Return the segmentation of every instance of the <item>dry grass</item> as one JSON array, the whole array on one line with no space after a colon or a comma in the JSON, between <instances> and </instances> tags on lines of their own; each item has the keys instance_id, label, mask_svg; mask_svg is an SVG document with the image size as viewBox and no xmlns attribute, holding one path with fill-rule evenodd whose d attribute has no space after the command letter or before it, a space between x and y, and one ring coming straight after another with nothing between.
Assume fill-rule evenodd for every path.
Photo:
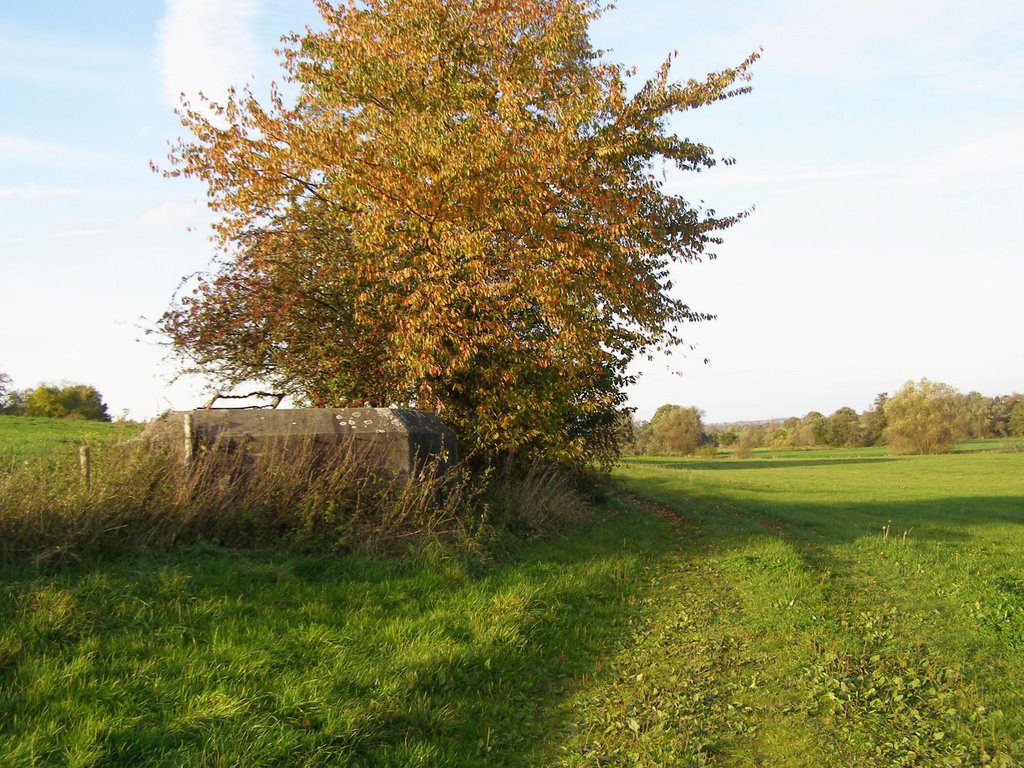
<instances>
[{"instance_id":1,"label":"dry grass","mask_svg":"<svg viewBox=\"0 0 1024 768\"><path fill-rule=\"evenodd\" d=\"M531 538L548 533L566 530L590 519L593 509L580 486L586 479L555 466L537 463L527 467L501 472L488 482L486 513L488 522L502 530L508 530L520 537Z\"/></svg>"},{"instance_id":2,"label":"dry grass","mask_svg":"<svg viewBox=\"0 0 1024 768\"><path fill-rule=\"evenodd\" d=\"M562 530L589 518L589 505L574 479L559 469L538 465L514 472L475 471L462 464L440 476L435 462L422 466L411 482L396 482L370 472L353 447L329 450L311 440L282 442L256 452L234 445L215 445L199 452L187 467L179 454L136 441L92 448L91 482L86 488L75 451L69 450L41 460L23 462L0 476L0 564L48 565L137 550L166 551L176 544L203 541L234 548L286 547L295 552L330 551L386 552L428 540L474 549L504 533L529 538L554 530Z\"/></svg>"},{"instance_id":3,"label":"dry grass","mask_svg":"<svg viewBox=\"0 0 1024 768\"><path fill-rule=\"evenodd\" d=\"M180 542L206 541L241 548L286 544L298 550L377 550L417 538L464 538L472 531L478 493L465 472L455 469L440 477L426 465L412 483L397 483L372 475L349 449L328 453L309 442L299 445L285 444L261 453L212 449L202 451L187 468L178 456L135 442L93 449L90 487L85 485L74 453L22 464L0 478L0 563L32 562L39 565L138 548L164 550Z\"/></svg>"}]
</instances>

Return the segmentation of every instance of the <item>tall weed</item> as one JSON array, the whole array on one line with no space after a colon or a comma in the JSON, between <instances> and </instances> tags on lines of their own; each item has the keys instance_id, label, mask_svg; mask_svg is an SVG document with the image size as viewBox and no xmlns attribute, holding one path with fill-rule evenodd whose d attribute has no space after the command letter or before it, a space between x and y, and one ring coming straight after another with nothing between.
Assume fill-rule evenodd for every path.
<instances>
[{"instance_id":1,"label":"tall weed","mask_svg":"<svg viewBox=\"0 0 1024 768\"><path fill-rule=\"evenodd\" d=\"M580 487L585 479L559 467L536 462L523 469L503 471L492 476L487 497L487 518L492 525L527 538L563 530L577 525L589 518L592 509Z\"/></svg>"},{"instance_id":2,"label":"tall weed","mask_svg":"<svg viewBox=\"0 0 1024 768\"><path fill-rule=\"evenodd\" d=\"M236 548L285 547L299 551L359 551L377 553L428 540L475 548L492 537L495 528L529 537L564 528L586 518L588 505L567 474L539 465L514 473L475 472L460 464L441 475L436 461L422 465L410 482L397 482L368 471L354 444L331 451L311 440L281 442L256 452L240 444L213 445L197 453L187 465L182 456L138 441L94 448L90 485L86 488L74 453L19 465L0 477L0 563L30 563L40 566L118 553L128 549L166 550L178 543L205 541Z\"/></svg>"},{"instance_id":3,"label":"tall weed","mask_svg":"<svg viewBox=\"0 0 1024 768\"><path fill-rule=\"evenodd\" d=\"M327 452L311 441L282 443L260 452L215 445L199 453L187 467L181 456L140 443L127 443L94 449L90 485L86 488L74 455L58 456L42 461L26 462L0 477L0 562L45 564L117 552L127 548L166 549L180 542L206 541L241 548L284 544L302 550L377 550L420 537L455 538L468 536L480 492L458 467L440 476L434 463L423 466L411 482L401 483L370 474L352 448Z\"/></svg>"}]
</instances>

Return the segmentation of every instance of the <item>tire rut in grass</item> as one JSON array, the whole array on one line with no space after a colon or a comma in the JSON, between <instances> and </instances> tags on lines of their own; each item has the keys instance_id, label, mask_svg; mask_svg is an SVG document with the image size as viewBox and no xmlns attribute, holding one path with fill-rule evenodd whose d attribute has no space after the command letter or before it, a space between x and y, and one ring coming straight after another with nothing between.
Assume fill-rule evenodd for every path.
<instances>
[{"instance_id":1,"label":"tire rut in grass","mask_svg":"<svg viewBox=\"0 0 1024 768\"><path fill-rule=\"evenodd\" d=\"M846 764L871 765L1003 765L1009 756L985 734L986 712L975 705L980 697L956 665L931 654L884 592L865 594L863 566L855 557L841 559L825 539L809 540L806 530L732 505L687 499L694 509L685 516L676 505L641 498L636 505L669 521L679 539L678 551L650 584L644 622L611 681L591 693L586 707L599 713L604 732L576 754L579 765L613 764L620 758L655 764L670 753L682 765L776 764L781 765ZM631 493L618 496L632 503Z\"/></svg>"}]
</instances>

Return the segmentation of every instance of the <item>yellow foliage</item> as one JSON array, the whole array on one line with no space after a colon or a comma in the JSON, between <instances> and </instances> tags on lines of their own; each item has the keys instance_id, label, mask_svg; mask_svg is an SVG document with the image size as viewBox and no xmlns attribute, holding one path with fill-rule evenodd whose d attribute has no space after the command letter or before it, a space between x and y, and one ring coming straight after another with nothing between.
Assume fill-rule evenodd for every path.
<instances>
[{"instance_id":1,"label":"yellow foliage","mask_svg":"<svg viewBox=\"0 0 1024 768\"><path fill-rule=\"evenodd\" d=\"M617 410L623 406L628 364L635 355L679 343L678 324L707 317L671 294L668 266L698 258L737 217L718 218L663 190L650 165L661 158L689 170L715 164L709 148L666 132L666 117L740 93L754 55L739 67L682 85L670 81L670 58L653 78L633 89L623 66L607 62L591 46L586 31L602 8L590 0L364 0L318 5L326 29L288 37L282 64L298 98L290 105L275 91L267 108L250 93L235 93L212 117L208 105L182 104L178 114L194 138L172 150L170 175L194 176L207 184L222 259L217 272L166 312L161 326L184 357L229 383L266 379L315 405L400 404L438 412L455 428L466 448L493 455L527 451L571 464L612 457Z\"/></svg>"}]
</instances>

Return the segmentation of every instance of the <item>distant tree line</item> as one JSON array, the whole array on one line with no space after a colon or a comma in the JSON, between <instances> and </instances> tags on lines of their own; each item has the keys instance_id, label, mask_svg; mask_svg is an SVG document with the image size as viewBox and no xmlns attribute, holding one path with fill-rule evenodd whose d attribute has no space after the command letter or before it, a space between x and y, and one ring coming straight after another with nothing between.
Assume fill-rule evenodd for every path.
<instances>
[{"instance_id":1,"label":"distant tree line","mask_svg":"<svg viewBox=\"0 0 1024 768\"><path fill-rule=\"evenodd\" d=\"M803 416L757 423L731 424L707 427L703 425L703 412L696 408L663 404L649 421L624 423L622 434L626 453L632 452L638 455L687 455L706 450L707 446L732 447L738 456L749 455L754 448L849 447L887 446L893 453L942 453L955 441L1012 437L1024 438L1024 393L990 397L974 392L964 394L949 385L922 379L918 382L908 381L902 389L890 397L887 392L877 395L871 408L860 413L850 407L843 407L828 416L814 410Z\"/></svg>"},{"instance_id":2,"label":"distant tree line","mask_svg":"<svg viewBox=\"0 0 1024 768\"><path fill-rule=\"evenodd\" d=\"M109 413L100 393L95 387L83 384L63 383L59 385L41 384L34 388L28 388L19 390L11 388L12 381L10 375L0 372L0 414L12 415L111 421Z\"/></svg>"}]
</instances>

